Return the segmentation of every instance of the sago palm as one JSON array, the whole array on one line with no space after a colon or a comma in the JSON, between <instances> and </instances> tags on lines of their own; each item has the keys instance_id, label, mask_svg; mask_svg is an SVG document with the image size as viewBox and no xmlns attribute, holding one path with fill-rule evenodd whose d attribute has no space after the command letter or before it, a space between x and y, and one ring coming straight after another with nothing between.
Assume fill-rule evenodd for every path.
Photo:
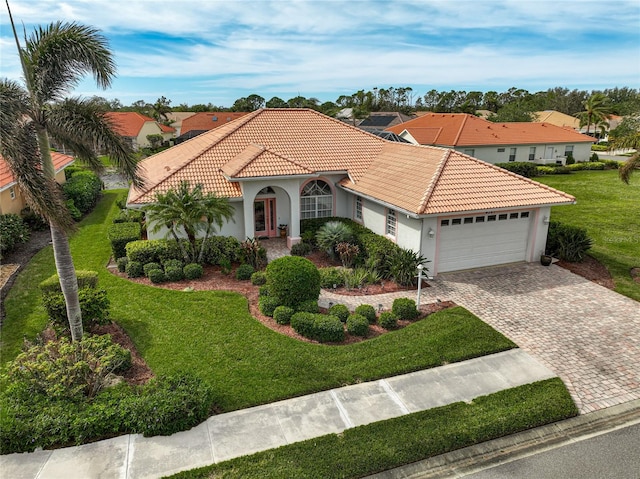
<instances>
[{"instance_id":1,"label":"sago palm","mask_svg":"<svg viewBox=\"0 0 640 479\"><path fill-rule=\"evenodd\" d=\"M37 29L21 45L14 27L14 34L23 72L24 84L7 79L0 80L0 152L8 164L29 205L49 222L50 226L56 267L65 299L68 318L73 341L81 339L83 333L76 275L69 247L68 235L73 229L73 223L63 197L55 182L55 173L50 150L50 139L73 150L78 159L96 171L102 168L94 149L97 145L106 150L117 167L136 185L142 185L135 160L125 142L113 129L99 106L92 100L65 97L85 75L92 74L100 87L107 88L115 75L115 65L105 38L95 29L74 23L57 22Z\"/></svg>"}]
</instances>

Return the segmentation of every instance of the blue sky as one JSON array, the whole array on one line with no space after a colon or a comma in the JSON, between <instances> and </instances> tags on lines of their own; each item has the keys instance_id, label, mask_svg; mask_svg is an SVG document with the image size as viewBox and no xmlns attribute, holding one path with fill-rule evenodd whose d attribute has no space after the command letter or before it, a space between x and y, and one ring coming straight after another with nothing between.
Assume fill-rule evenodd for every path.
<instances>
[{"instance_id":1,"label":"blue sky","mask_svg":"<svg viewBox=\"0 0 640 479\"><path fill-rule=\"evenodd\" d=\"M109 40L118 66L118 76L111 89L102 92L87 80L73 94L118 98L125 106L137 100L152 102L163 95L171 100L171 105L205 103L229 107L237 98L256 93L268 100L275 95L285 100L300 95L330 102L361 89L410 86L417 97L431 90L504 91L513 86L534 92L558 86L588 90L627 86L640 88L640 0L553 0L396 0L390 1L360 0L271 1L167 0L9 0L15 21L27 29L57 21L75 21L100 28ZM21 74L4 3L0 8L0 76L18 79Z\"/></svg>"}]
</instances>

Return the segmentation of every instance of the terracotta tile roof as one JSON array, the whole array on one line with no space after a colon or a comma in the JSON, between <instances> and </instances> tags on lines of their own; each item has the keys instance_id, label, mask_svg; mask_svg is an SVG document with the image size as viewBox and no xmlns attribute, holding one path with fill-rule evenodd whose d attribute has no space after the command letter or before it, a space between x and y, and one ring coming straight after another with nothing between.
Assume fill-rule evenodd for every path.
<instances>
[{"instance_id":1,"label":"terracotta tile roof","mask_svg":"<svg viewBox=\"0 0 640 479\"><path fill-rule=\"evenodd\" d=\"M534 113L537 122L543 122L562 127L566 127L574 129L579 129L580 120L578 118L553 110L547 110L543 111L539 111Z\"/></svg>"},{"instance_id":2,"label":"terracotta tile roof","mask_svg":"<svg viewBox=\"0 0 640 479\"><path fill-rule=\"evenodd\" d=\"M185 179L192 184L202 183L205 190L230 198L242 197L239 182L229 180L256 177L283 176L345 171L349 176L340 183L345 188L374 198L415 214L432 214L483 209L505 208L526 205L559 204L573 202L573 197L447 148L427 147L387 141L312 110L298 109L264 109L252 113L143 160L141 165L146 170L148 181L145 189L130 189L128 204L143 204L153 202L157 192L165 192Z\"/></svg>"},{"instance_id":3,"label":"terracotta tile roof","mask_svg":"<svg viewBox=\"0 0 640 479\"><path fill-rule=\"evenodd\" d=\"M357 193L373 197L412 213L421 215L530 206L570 203L576 200L572 196L456 151L449 149L411 145L390 144L358 182L354 183L347 179L341 182L342 186Z\"/></svg>"},{"instance_id":4,"label":"terracotta tile roof","mask_svg":"<svg viewBox=\"0 0 640 479\"><path fill-rule=\"evenodd\" d=\"M386 129L400 135L405 130L422 144L456 147L463 146L563 143L594 142L594 138L566 128L562 128L548 123L530 123L526 122L494 123L469 114L430 113L404 123ZM437 133L434 129L441 129ZM417 139L422 138L425 143Z\"/></svg>"},{"instance_id":5,"label":"terracotta tile roof","mask_svg":"<svg viewBox=\"0 0 640 479\"><path fill-rule=\"evenodd\" d=\"M15 179L10 169L8 164L0 154L0 189L4 189L9 186L15 183ZM76 160L73 157L52 151L52 159L56 173L70 165Z\"/></svg>"},{"instance_id":6,"label":"terracotta tile roof","mask_svg":"<svg viewBox=\"0 0 640 479\"><path fill-rule=\"evenodd\" d=\"M169 133L176 131L173 127L166 126L159 123L154 119L136 112L109 112L105 115L114 123L114 130L121 135L125 137L137 137L140 131L146 122L152 122L158 125L162 132Z\"/></svg>"},{"instance_id":7,"label":"terracotta tile roof","mask_svg":"<svg viewBox=\"0 0 640 479\"><path fill-rule=\"evenodd\" d=\"M312 172L323 172L348 171L352 177L359 178L387 142L382 139L339 121L309 109L263 109L248 114L148 158L141 162L147 173L149 187L142 190L132 189L129 195L129 203L140 204L153 202L156 192L165 192L170 188L176 186L184 179L193 184L202 183L205 191L212 191L227 197L242 197L238 183L229 182L225 177L222 168L237 157L251 144L264 145L268 152L260 157L254 169L243 169L243 176L265 172L272 176L276 170L273 165L266 165L268 159L296 174L302 174L303 169ZM238 173L237 163L233 163L226 168L233 173ZM293 165L298 165L298 172L289 170Z\"/></svg>"},{"instance_id":8,"label":"terracotta tile roof","mask_svg":"<svg viewBox=\"0 0 640 479\"><path fill-rule=\"evenodd\" d=\"M224 124L237 119L247 114L247 112L198 112L182 120L181 131L181 136L193 130L206 131L216 128Z\"/></svg>"}]
</instances>

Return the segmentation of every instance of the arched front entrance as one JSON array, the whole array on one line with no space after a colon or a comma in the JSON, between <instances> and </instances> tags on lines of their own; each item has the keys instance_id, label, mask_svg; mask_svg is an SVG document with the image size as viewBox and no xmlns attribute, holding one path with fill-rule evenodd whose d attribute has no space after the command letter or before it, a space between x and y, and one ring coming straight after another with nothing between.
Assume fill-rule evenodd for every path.
<instances>
[{"instance_id":1,"label":"arched front entrance","mask_svg":"<svg viewBox=\"0 0 640 479\"><path fill-rule=\"evenodd\" d=\"M276 204L276 197L268 198L256 198L253 205L254 215L254 237L273 237L277 235Z\"/></svg>"}]
</instances>

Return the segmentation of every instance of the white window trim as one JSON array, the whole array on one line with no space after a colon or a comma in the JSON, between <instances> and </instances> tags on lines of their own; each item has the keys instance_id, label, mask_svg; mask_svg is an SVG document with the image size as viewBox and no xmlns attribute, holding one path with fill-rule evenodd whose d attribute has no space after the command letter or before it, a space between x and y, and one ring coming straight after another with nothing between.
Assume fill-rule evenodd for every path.
<instances>
[{"instance_id":1,"label":"white window trim","mask_svg":"<svg viewBox=\"0 0 640 479\"><path fill-rule=\"evenodd\" d=\"M357 221L362 222L363 220L363 200L361 196L357 196L356 195L355 200L354 209L355 207L354 215L354 219Z\"/></svg>"},{"instance_id":2,"label":"white window trim","mask_svg":"<svg viewBox=\"0 0 640 479\"><path fill-rule=\"evenodd\" d=\"M398 222L397 218L398 219L396 210L391 209L387 209L385 217L385 235L390 238L397 239Z\"/></svg>"}]
</instances>

